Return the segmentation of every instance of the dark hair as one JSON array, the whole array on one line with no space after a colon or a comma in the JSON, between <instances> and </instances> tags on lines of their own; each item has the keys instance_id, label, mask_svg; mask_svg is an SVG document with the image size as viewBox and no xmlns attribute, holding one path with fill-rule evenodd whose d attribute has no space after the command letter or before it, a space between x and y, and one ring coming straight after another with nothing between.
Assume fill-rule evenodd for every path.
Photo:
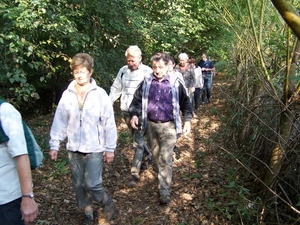
<instances>
[{"instance_id":1,"label":"dark hair","mask_svg":"<svg viewBox=\"0 0 300 225\"><path fill-rule=\"evenodd\" d=\"M170 60L170 56L166 53L162 52L157 52L159 53L156 53L152 56L150 60L151 60L151 62L163 60L166 66L168 64Z\"/></svg>"},{"instance_id":2,"label":"dark hair","mask_svg":"<svg viewBox=\"0 0 300 225\"><path fill-rule=\"evenodd\" d=\"M189 63L194 64L196 64L196 59L192 57L189 59Z\"/></svg>"},{"instance_id":3,"label":"dark hair","mask_svg":"<svg viewBox=\"0 0 300 225\"><path fill-rule=\"evenodd\" d=\"M174 57L170 56L169 57L169 61L173 62L171 63L174 64L175 64L175 60Z\"/></svg>"}]
</instances>

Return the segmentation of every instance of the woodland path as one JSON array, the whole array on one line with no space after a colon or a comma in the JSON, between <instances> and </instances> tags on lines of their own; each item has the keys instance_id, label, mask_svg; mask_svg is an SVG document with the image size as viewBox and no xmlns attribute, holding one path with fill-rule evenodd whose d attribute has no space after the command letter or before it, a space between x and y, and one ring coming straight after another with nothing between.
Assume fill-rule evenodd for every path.
<instances>
[{"instance_id":1,"label":"woodland path","mask_svg":"<svg viewBox=\"0 0 300 225\"><path fill-rule=\"evenodd\" d=\"M96 212L97 224L136 225L187 225L240 224L229 219L225 208L221 208L232 200L223 187L228 184L228 174L234 167L235 162L221 149L229 141L225 122L228 121L226 108L228 104L226 98L220 88L225 91L229 89L228 81L223 76L216 76L213 81L212 98L212 103L200 107L192 120L192 132L187 136L182 136L177 143L177 149L174 155L174 166L171 202L166 206L159 205L159 195L157 189L157 174L152 166L141 174L139 187L132 189L127 188L126 183L130 175L130 167L133 154L126 125L121 119L118 101L114 105L119 136L118 146L116 150L114 162L110 165L105 165L103 173L104 185L109 193L113 194L114 201L119 213L115 220L106 224L101 218L102 214ZM67 165L66 151L62 150L59 154L59 161L51 162L46 154L43 167L33 171L35 199L39 206L40 214L35 224L48 225L81 225L82 213L77 207L74 193L71 183L68 163ZM28 121L34 133L46 142L48 137L53 115L48 115ZM100 208L95 202L95 209Z\"/></svg>"}]
</instances>

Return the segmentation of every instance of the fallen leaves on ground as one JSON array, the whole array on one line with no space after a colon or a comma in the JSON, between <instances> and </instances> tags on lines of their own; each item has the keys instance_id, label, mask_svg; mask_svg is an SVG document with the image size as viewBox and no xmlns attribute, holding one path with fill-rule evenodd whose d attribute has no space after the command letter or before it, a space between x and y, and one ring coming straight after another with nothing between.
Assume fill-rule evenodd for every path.
<instances>
[{"instance_id":1,"label":"fallen leaves on ground","mask_svg":"<svg viewBox=\"0 0 300 225\"><path fill-rule=\"evenodd\" d=\"M115 153L115 158L113 163L109 165L105 164L103 171L103 183L107 191L113 195L113 199L118 211L117 217L109 223L104 222L100 205L94 202L95 210L96 224L136 225L140 224L151 225L195 225L238 224L228 219L228 214L222 210L218 206L224 205L224 201L229 201L228 196L223 198L220 192L226 183L226 174L234 163L219 149L228 142L228 138L222 129L222 118L226 117L226 100L219 90L221 86L225 90L228 86L224 77L216 77L213 82L212 103L200 107L192 120L192 131L188 136L183 136L178 140L174 154L174 165L171 201L168 205L164 206L159 205L157 173L154 165L141 173L139 186L133 189L126 188L126 183L130 176L130 169L134 151L130 144L125 142L119 143ZM35 199L39 206L40 212L36 224L49 225L75 225L82 224L82 211L77 208L75 195L72 187L65 149L59 152L59 158L57 162L50 161L47 155L48 148L44 146L45 157L43 166L33 172ZM41 124L34 127L34 133L44 138L48 138L53 115L47 115L28 121L32 124ZM127 127L121 117L118 102L114 105L119 135L128 135Z\"/></svg>"}]
</instances>

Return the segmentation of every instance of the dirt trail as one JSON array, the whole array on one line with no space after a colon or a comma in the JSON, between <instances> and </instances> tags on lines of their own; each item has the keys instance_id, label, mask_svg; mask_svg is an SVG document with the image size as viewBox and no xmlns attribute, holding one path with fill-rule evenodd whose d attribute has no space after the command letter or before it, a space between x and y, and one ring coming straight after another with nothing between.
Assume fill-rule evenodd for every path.
<instances>
[{"instance_id":1,"label":"dirt trail","mask_svg":"<svg viewBox=\"0 0 300 225\"><path fill-rule=\"evenodd\" d=\"M130 167L133 154L133 150L128 143L119 142L113 164L104 166L103 178L105 187L113 195L116 206L119 212L115 220L108 224L114 224L135 225L139 224L152 225L163 225L223 224L234 224L218 206L223 204L226 198L221 198L220 191L226 182L226 174L232 162L220 149L227 141L222 125L222 121L226 120L226 102L225 97L220 91L221 86L225 91L228 87L226 79L218 76L213 79L212 103L201 107L196 111L192 123L192 132L186 137L182 136L177 143L177 148L174 154L174 166L171 202L166 206L159 205L159 200L157 174L152 166L141 174L141 182L137 188L130 189L125 186L130 174ZM73 189L71 184L69 171L65 151L59 151L59 160L55 163L46 158L43 167L33 172L35 197L41 211L36 224L59 225L73 225L81 224L82 213L77 207ZM52 117L52 115L29 121L33 124L42 123L34 132L48 138ZM118 131L123 140L128 138L127 127L120 117L119 104L115 103L115 108ZM101 213L96 213L97 217L101 217ZM99 219L99 224L106 224ZM96 202L94 207L99 208Z\"/></svg>"}]
</instances>

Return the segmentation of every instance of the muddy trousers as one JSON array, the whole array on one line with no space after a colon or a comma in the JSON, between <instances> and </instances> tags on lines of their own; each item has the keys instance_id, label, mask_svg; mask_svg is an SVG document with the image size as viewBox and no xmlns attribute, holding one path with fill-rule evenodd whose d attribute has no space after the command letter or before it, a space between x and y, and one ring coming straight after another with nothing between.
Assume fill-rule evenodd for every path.
<instances>
[{"instance_id":1,"label":"muddy trousers","mask_svg":"<svg viewBox=\"0 0 300 225\"><path fill-rule=\"evenodd\" d=\"M172 167L173 161L173 150L175 146L177 138L176 137L176 130L175 125L173 121L162 123L156 123L148 120L148 124L146 132L147 140L151 149L153 158L158 166L158 180L159 182L158 187L160 195L170 195L171 191L172 176L173 166Z\"/></svg>"},{"instance_id":2,"label":"muddy trousers","mask_svg":"<svg viewBox=\"0 0 300 225\"><path fill-rule=\"evenodd\" d=\"M139 130L136 130L131 127L130 122L130 117L128 113L127 112L123 112L123 117L128 127L133 138L133 146L135 149L131 170L131 174L138 178L142 162L146 159L151 159L152 157L151 151L149 149L145 140L144 134L140 126L141 122L141 118L139 118Z\"/></svg>"},{"instance_id":3,"label":"muddy trousers","mask_svg":"<svg viewBox=\"0 0 300 225\"><path fill-rule=\"evenodd\" d=\"M69 151L68 156L70 165L72 181L73 186L75 191L77 203L79 208L83 208L91 204L92 206L93 198L98 202L102 200L105 193L104 188L102 184L102 178L103 156L103 152L95 153L85 153L73 152Z\"/></svg>"}]
</instances>

